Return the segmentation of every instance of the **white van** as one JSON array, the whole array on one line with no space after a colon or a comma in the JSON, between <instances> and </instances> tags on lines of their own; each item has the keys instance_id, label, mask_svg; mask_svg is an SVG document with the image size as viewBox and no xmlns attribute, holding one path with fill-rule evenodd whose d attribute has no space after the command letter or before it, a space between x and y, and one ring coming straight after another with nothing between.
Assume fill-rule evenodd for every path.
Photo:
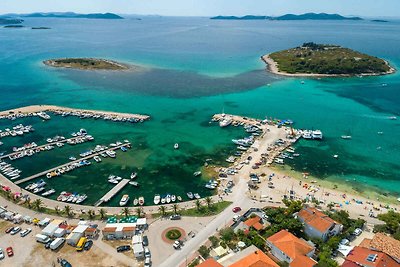
<instances>
[{"instance_id":1,"label":"white van","mask_svg":"<svg viewBox=\"0 0 400 267\"><path fill-rule=\"evenodd\" d=\"M42 243L46 244L47 243L50 241L50 237L46 236L47 235L38 234L34 237L36 237L36 241Z\"/></svg>"},{"instance_id":2,"label":"white van","mask_svg":"<svg viewBox=\"0 0 400 267\"><path fill-rule=\"evenodd\" d=\"M50 245L50 249L52 250L56 250L59 247L65 242L65 238L56 238Z\"/></svg>"}]
</instances>

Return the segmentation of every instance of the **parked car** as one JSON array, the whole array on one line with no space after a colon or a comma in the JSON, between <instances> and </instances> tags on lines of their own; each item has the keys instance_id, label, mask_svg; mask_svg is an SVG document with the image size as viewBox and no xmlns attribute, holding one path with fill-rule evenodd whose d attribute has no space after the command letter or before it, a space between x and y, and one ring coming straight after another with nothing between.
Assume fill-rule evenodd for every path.
<instances>
[{"instance_id":1,"label":"parked car","mask_svg":"<svg viewBox=\"0 0 400 267\"><path fill-rule=\"evenodd\" d=\"M179 241L176 240L173 244L174 249L177 249L175 250L180 249L181 245Z\"/></svg>"},{"instance_id":2,"label":"parked car","mask_svg":"<svg viewBox=\"0 0 400 267\"><path fill-rule=\"evenodd\" d=\"M117 252L122 252L130 250L132 248L128 245L125 245L117 247Z\"/></svg>"},{"instance_id":3,"label":"parked car","mask_svg":"<svg viewBox=\"0 0 400 267\"><path fill-rule=\"evenodd\" d=\"M0 247L0 260L4 259L5 255L4 257L4 253L2 249Z\"/></svg>"},{"instance_id":4,"label":"parked car","mask_svg":"<svg viewBox=\"0 0 400 267\"><path fill-rule=\"evenodd\" d=\"M362 231L360 228L356 228L353 233L353 235L357 236L361 235Z\"/></svg>"},{"instance_id":5,"label":"parked car","mask_svg":"<svg viewBox=\"0 0 400 267\"><path fill-rule=\"evenodd\" d=\"M143 246L148 246L149 245L148 238L147 236L143 236Z\"/></svg>"},{"instance_id":6,"label":"parked car","mask_svg":"<svg viewBox=\"0 0 400 267\"><path fill-rule=\"evenodd\" d=\"M72 266L67 260L63 259L60 261L60 265L63 267L72 267Z\"/></svg>"},{"instance_id":7,"label":"parked car","mask_svg":"<svg viewBox=\"0 0 400 267\"><path fill-rule=\"evenodd\" d=\"M28 228L26 229L21 232L20 231L20 236L23 237L24 237L30 233L31 231L32 233L32 229L30 228Z\"/></svg>"},{"instance_id":8,"label":"parked car","mask_svg":"<svg viewBox=\"0 0 400 267\"><path fill-rule=\"evenodd\" d=\"M45 249L49 249L51 244L54 240L55 239L48 239L48 241L49 242L45 243Z\"/></svg>"},{"instance_id":9,"label":"parked car","mask_svg":"<svg viewBox=\"0 0 400 267\"><path fill-rule=\"evenodd\" d=\"M12 235L14 235L21 231L21 228L19 227L14 227L12 231L9 233Z\"/></svg>"},{"instance_id":10,"label":"parked car","mask_svg":"<svg viewBox=\"0 0 400 267\"><path fill-rule=\"evenodd\" d=\"M351 242L347 239L342 239L340 242L341 245L347 245Z\"/></svg>"},{"instance_id":11,"label":"parked car","mask_svg":"<svg viewBox=\"0 0 400 267\"><path fill-rule=\"evenodd\" d=\"M151 267L152 264L151 259L152 258L145 258L144 265L144 267Z\"/></svg>"},{"instance_id":12,"label":"parked car","mask_svg":"<svg viewBox=\"0 0 400 267\"><path fill-rule=\"evenodd\" d=\"M6 233L8 234L9 233L14 229L14 227L10 227L6 229L5 232Z\"/></svg>"},{"instance_id":13,"label":"parked car","mask_svg":"<svg viewBox=\"0 0 400 267\"><path fill-rule=\"evenodd\" d=\"M151 258L151 254L149 249L150 248L146 247L145 246L144 251L145 258Z\"/></svg>"},{"instance_id":14,"label":"parked car","mask_svg":"<svg viewBox=\"0 0 400 267\"><path fill-rule=\"evenodd\" d=\"M173 214L175 215L171 215L170 218L172 220L180 220L181 218L181 216L177 214Z\"/></svg>"},{"instance_id":15,"label":"parked car","mask_svg":"<svg viewBox=\"0 0 400 267\"><path fill-rule=\"evenodd\" d=\"M84 246L84 250L89 251L93 244L93 241L92 240L88 240L85 244Z\"/></svg>"},{"instance_id":16,"label":"parked car","mask_svg":"<svg viewBox=\"0 0 400 267\"><path fill-rule=\"evenodd\" d=\"M241 211L241 208L239 207L235 207L231 210L235 213Z\"/></svg>"},{"instance_id":17,"label":"parked car","mask_svg":"<svg viewBox=\"0 0 400 267\"><path fill-rule=\"evenodd\" d=\"M237 214L233 216L233 221L236 222L239 220L240 216L240 215Z\"/></svg>"},{"instance_id":18,"label":"parked car","mask_svg":"<svg viewBox=\"0 0 400 267\"><path fill-rule=\"evenodd\" d=\"M11 257L14 255L12 247L7 247L6 251L8 256Z\"/></svg>"}]
</instances>

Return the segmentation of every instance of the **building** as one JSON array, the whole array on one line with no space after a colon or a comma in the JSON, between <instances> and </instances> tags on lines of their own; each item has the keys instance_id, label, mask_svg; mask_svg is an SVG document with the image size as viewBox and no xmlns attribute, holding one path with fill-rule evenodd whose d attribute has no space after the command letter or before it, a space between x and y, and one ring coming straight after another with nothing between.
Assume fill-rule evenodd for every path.
<instances>
[{"instance_id":1,"label":"building","mask_svg":"<svg viewBox=\"0 0 400 267\"><path fill-rule=\"evenodd\" d=\"M310 242L298 238L289 232L285 230L281 230L281 231L273 235L267 239L267 245L271 250L271 254L281 261L288 262L290 267L312 267L318 263L310 257L314 256L315 249L314 245Z\"/></svg>"},{"instance_id":2,"label":"building","mask_svg":"<svg viewBox=\"0 0 400 267\"><path fill-rule=\"evenodd\" d=\"M55 232L59 227L59 225L64 221L60 220L54 220L46 226L42 231L41 234L51 237L53 236Z\"/></svg>"},{"instance_id":3,"label":"building","mask_svg":"<svg viewBox=\"0 0 400 267\"><path fill-rule=\"evenodd\" d=\"M67 244L71 245L72 246L76 246L76 245L81 237L83 237L85 232L88 227L88 225L80 224L82 225L79 225L74 229L72 231L67 237L66 240Z\"/></svg>"},{"instance_id":4,"label":"building","mask_svg":"<svg viewBox=\"0 0 400 267\"><path fill-rule=\"evenodd\" d=\"M263 252L253 245L241 251L234 253L228 255L222 258L217 261L213 259L209 259L197 266L204 267L278 267L280 266L276 263Z\"/></svg>"},{"instance_id":5,"label":"building","mask_svg":"<svg viewBox=\"0 0 400 267\"><path fill-rule=\"evenodd\" d=\"M340 266L345 267L399 267L400 265L391 257L385 253L372 250L367 248L361 247L356 246L348 255L345 259L344 263Z\"/></svg>"},{"instance_id":6,"label":"building","mask_svg":"<svg viewBox=\"0 0 400 267\"><path fill-rule=\"evenodd\" d=\"M136 225L136 223L113 223L111 224L107 224L104 229L103 227L102 234L103 232L103 238L107 240L118 239L129 239L133 237L135 233Z\"/></svg>"},{"instance_id":7,"label":"building","mask_svg":"<svg viewBox=\"0 0 400 267\"><path fill-rule=\"evenodd\" d=\"M376 233L372 239L365 239L361 242L359 246L373 250L373 251L386 253L388 255L398 263L400 264L400 241L397 240L383 233Z\"/></svg>"},{"instance_id":8,"label":"building","mask_svg":"<svg viewBox=\"0 0 400 267\"><path fill-rule=\"evenodd\" d=\"M315 208L309 207L304 207L301 211L297 213L297 217L304 225L304 232L309 236L314 238L318 238L325 241L330 237L338 234L343 230L343 225L335 221L328 216L322 212Z\"/></svg>"}]
</instances>

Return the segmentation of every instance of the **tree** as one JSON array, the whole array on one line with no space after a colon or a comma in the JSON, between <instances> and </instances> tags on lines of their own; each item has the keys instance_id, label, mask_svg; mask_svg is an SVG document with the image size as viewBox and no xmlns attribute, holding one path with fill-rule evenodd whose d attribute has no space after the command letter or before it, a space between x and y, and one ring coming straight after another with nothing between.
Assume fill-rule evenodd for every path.
<instances>
[{"instance_id":1,"label":"tree","mask_svg":"<svg viewBox=\"0 0 400 267\"><path fill-rule=\"evenodd\" d=\"M58 216L60 212L60 210L59 205L58 207L57 205L54 209L54 211L55 211Z\"/></svg>"},{"instance_id":2,"label":"tree","mask_svg":"<svg viewBox=\"0 0 400 267\"><path fill-rule=\"evenodd\" d=\"M214 236L211 236L208 238L212 244L212 248L213 246L214 248L218 246L219 242L219 239L218 238Z\"/></svg>"},{"instance_id":3,"label":"tree","mask_svg":"<svg viewBox=\"0 0 400 267\"><path fill-rule=\"evenodd\" d=\"M64 208L64 212L68 217L72 217L73 214L72 210L70 206L66 205Z\"/></svg>"},{"instance_id":4,"label":"tree","mask_svg":"<svg viewBox=\"0 0 400 267\"><path fill-rule=\"evenodd\" d=\"M104 219L106 214L106 210L102 208L99 210L100 218L103 220Z\"/></svg>"},{"instance_id":5,"label":"tree","mask_svg":"<svg viewBox=\"0 0 400 267\"><path fill-rule=\"evenodd\" d=\"M33 203L34 210L35 208L38 212L39 211L43 208L43 202L42 200L38 198L39 199L36 199Z\"/></svg>"},{"instance_id":6,"label":"tree","mask_svg":"<svg viewBox=\"0 0 400 267\"><path fill-rule=\"evenodd\" d=\"M206 259L207 258L208 258L210 250L209 252L209 250L206 246L202 245L199 249L198 251L201 256Z\"/></svg>"},{"instance_id":7,"label":"tree","mask_svg":"<svg viewBox=\"0 0 400 267\"><path fill-rule=\"evenodd\" d=\"M125 217L128 217L130 215L131 211L129 208L130 207L124 207L122 210L122 215L123 213Z\"/></svg>"},{"instance_id":8,"label":"tree","mask_svg":"<svg viewBox=\"0 0 400 267\"><path fill-rule=\"evenodd\" d=\"M212 198L209 196L205 198L205 199L208 209L210 209L211 205L212 207L213 202Z\"/></svg>"},{"instance_id":9,"label":"tree","mask_svg":"<svg viewBox=\"0 0 400 267\"><path fill-rule=\"evenodd\" d=\"M166 207L162 205L158 208L163 218L164 216L165 218L166 212Z\"/></svg>"},{"instance_id":10,"label":"tree","mask_svg":"<svg viewBox=\"0 0 400 267\"><path fill-rule=\"evenodd\" d=\"M283 203L287 206L287 208L286 212L289 214L293 214L300 211L303 207L303 202L299 200L297 201L293 200L283 199Z\"/></svg>"},{"instance_id":11,"label":"tree","mask_svg":"<svg viewBox=\"0 0 400 267\"><path fill-rule=\"evenodd\" d=\"M197 211L200 211L202 206L201 202L198 198L195 202L196 207Z\"/></svg>"},{"instance_id":12,"label":"tree","mask_svg":"<svg viewBox=\"0 0 400 267\"><path fill-rule=\"evenodd\" d=\"M385 225L381 226L378 226L374 227L375 232L376 231L381 231L386 232L392 235L394 239L400 240L400 213L395 212L391 210L387 212L387 213L378 215L378 219L385 222Z\"/></svg>"},{"instance_id":13,"label":"tree","mask_svg":"<svg viewBox=\"0 0 400 267\"><path fill-rule=\"evenodd\" d=\"M177 213L179 209L179 205L176 203L174 203L172 207L175 215L176 213L177 215Z\"/></svg>"},{"instance_id":14,"label":"tree","mask_svg":"<svg viewBox=\"0 0 400 267\"><path fill-rule=\"evenodd\" d=\"M332 210L335 205L333 202L331 202L327 204L327 208L330 210Z\"/></svg>"},{"instance_id":15,"label":"tree","mask_svg":"<svg viewBox=\"0 0 400 267\"><path fill-rule=\"evenodd\" d=\"M139 218L142 217L143 213L143 209L141 207L137 207L135 210L136 214Z\"/></svg>"},{"instance_id":16,"label":"tree","mask_svg":"<svg viewBox=\"0 0 400 267\"><path fill-rule=\"evenodd\" d=\"M228 227L227 228L221 229L219 232L221 239L226 243L230 242L233 238L234 238L235 234L232 228Z\"/></svg>"},{"instance_id":17,"label":"tree","mask_svg":"<svg viewBox=\"0 0 400 267\"><path fill-rule=\"evenodd\" d=\"M93 210L89 210L88 213L89 219L91 219L95 218L95 211Z\"/></svg>"}]
</instances>

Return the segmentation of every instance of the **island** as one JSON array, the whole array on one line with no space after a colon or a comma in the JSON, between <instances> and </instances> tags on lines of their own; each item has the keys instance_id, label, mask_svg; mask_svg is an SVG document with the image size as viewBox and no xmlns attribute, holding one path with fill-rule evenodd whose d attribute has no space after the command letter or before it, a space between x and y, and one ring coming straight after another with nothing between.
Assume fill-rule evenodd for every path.
<instances>
[{"instance_id":1,"label":"island","mask_svg":"<svg viewBox=\"0 0 400 267\"><path fill-rule=\"evenodd\" d=\"M375 22L386 23L390 21L379 19L375 19L370 21Z\"/></svg>"},{"instance_id":2,"label":"island","mask_svg":"<svg viewBox=\"0 0 400 267\"><path fill-rule=\"evenodd\" d=\"M49 27L33 27L31 29L35 30L39 30L52 29Z\"/></svg>"},{"instance_id":3,"label":"island","mask_svg":"<svg viewBox=\"0 0 400 267\"><path fill-rule=\"evenodd\" d=\"M25 26L21 25L7 25L2 27L6 28L22 28Z\"/></svg>"},{"instance_id":4,"label":"island","mask_svg":"<svg viewBox=\"0 0 400 267\"><path fill-rule=\"evenodd\" d=\"M8 18L0 18L0 25L7 25L16 24L20 24L25 20L20 19Z\"/></svg>"},{"instance_id":5,"label":"island","mask_svg":"<svg viewBox=\"0 0 400 267\"><path fill-rule=\"evenodd\" d=\"M220 16L212 17L209 19L218 20L362 20L362 18L358 17L347 17L337 14L315 13L307 13L298 15L292 14L287 14L280 16L275 17L271 16L262 16L248 15L240 17L238 16Z\"/></svg>"},{"instance_id":6,"label":"island","mask_svg":"<svg viewBox=\"0 0 400 267\"><path fill-rule=\"evenodd\" d=\"M394 73L395 69L389 65L387 61L346 48L337 45L319 44L308 42L299 47L276 52L263 56L262 59L268 66L268 70L275 74L290 76L365 76L382 75Z\"/></svg>"},{"instance_id":7,"label":"island","mask_svg":"<svg viewBox=\"0 0 400 267\"><path fill-rule=\"evenodd\" d=\"M22 17L39 18L77 18L96 19L122 19L124 18L120 16L112 13L98 13L84 14L80 14L72 12L55 12L51 13L40 13L22 14L18 15Z\"/></svg>"},{"instance_id":8,"label":"island","mask_svg":"<svg viewBox=\"0 0 400 267\"><path fill-rule=\"evenodd\" d=\"M43 61L44 64L52 67L63 68L67 68L85 70L127 70L131 68L129 66L118 62L106 59L90 58L62 58L58 59L51 59Z\"/></svg>"}]
</instances>

